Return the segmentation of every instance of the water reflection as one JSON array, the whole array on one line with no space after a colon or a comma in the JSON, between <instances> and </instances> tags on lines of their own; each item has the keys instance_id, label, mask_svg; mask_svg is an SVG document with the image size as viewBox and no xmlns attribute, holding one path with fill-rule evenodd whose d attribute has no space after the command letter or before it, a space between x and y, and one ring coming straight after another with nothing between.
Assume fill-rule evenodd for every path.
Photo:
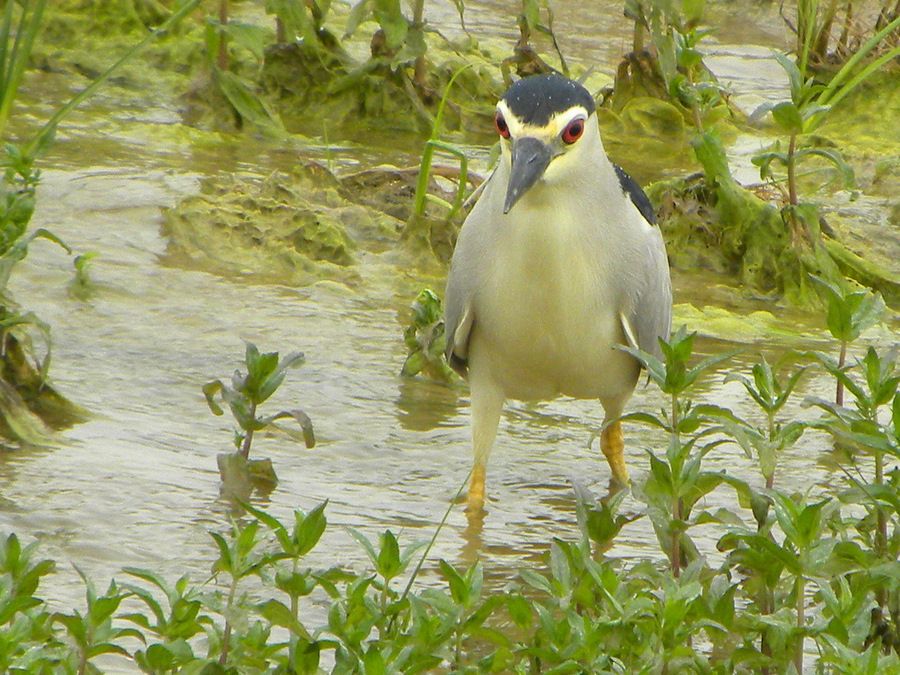
<instances>
[{"instance_id":1,"label":"water reflection","mask_svg":"<svg viewBox=\"0 0 900 675\"><path fill-rule=\"evenodd\" d=\"M428 431L445 425L458 414L459 394L459 385L453 386L418 378L398 378L398 395L395 401L397 409L397 420L402 427L409 431Z\"/></svg>"}]
</instances>

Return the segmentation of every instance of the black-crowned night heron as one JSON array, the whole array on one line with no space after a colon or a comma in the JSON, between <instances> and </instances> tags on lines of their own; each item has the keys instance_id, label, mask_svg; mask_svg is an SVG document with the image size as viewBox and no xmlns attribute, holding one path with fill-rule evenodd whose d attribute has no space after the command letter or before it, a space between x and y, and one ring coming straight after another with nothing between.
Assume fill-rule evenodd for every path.
<instances>
[{"instance_id":1,"label":"black-crowned night heron","mask_svg":"<svg viewBox=\"0 0 900 675\"><path fill-rule=\"evenodd\" d=\"M639 379L640 363L617 345L629 345L658 355L658 337L668 338L671 322L671 284L664 242L647 196L623 170L609 161L602 145L593 98L583 86L557 74L525 78L512 85L496 106L496 125L501 147L501 159L461 229L452 260L445 297L446 359L470 382L474 463L467 499L469 512L484 510L486 466L505 399L550 400L562 395L600 400L606 414L601 446L616 482L628 483L619 418Z\"/></svg>"}]
</instances>

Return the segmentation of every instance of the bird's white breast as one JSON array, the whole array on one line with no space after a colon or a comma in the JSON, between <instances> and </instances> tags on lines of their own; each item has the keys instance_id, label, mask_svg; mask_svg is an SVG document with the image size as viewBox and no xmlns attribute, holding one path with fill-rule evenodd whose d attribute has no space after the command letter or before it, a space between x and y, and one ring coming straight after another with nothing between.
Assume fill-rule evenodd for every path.
<instances>
[{"instance_id":1,"label":"bird's white breast","mask_svg":"<svg viewBox=\"0 0 900 675\"><path fill-rule=\"evenodd\" d=\"M470 350L472 368L489 368L491 377L509 397L529 400L553 398L561 394L584 398L619 398L630 394L638 372L635 360L613 347L625 342L619 317L623 301L622 276L628 274L619 261L629 238L616 231L624 224L614 201L605 204L600 194L551 194L559 188L539 184L496 225L490 269L474 301L476 321Z\"/></svg>"}]
</instances>

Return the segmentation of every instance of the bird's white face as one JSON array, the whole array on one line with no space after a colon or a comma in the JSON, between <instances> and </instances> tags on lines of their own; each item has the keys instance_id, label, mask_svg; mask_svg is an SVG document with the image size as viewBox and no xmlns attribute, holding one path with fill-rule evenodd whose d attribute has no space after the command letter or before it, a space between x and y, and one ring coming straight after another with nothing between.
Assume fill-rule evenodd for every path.
<instances>
[{"instance_id":1,"label":"bird's white face","mask_svg":"<svg viewBox=\"0 0 900 675\"><path fill-rule=\"evenodd\" d=\"M602 149L596 115L578 104L552 115L543 127L527 123L513 113L505 101L501 100L497 105L495 125L501 140L501 151L506 160L512 163L505 211L509 211L518 200L533 186L539 182L555 184L571 180L585 167L589 156L597 152L598 146Z\"/></svg>"}]
</instances>

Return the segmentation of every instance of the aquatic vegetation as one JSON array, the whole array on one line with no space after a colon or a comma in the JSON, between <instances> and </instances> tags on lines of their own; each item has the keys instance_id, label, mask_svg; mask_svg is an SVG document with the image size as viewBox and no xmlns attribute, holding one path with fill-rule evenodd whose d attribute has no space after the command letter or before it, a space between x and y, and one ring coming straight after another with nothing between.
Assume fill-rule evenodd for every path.
<instances>
[{"instance_id":1,"label":"aquatic vegetation","mask_svg":"<svg viewBox=\"0 0 900 675\"><path fill-rule=\"evenodd\" d=\"M305 360L303 353L294 352L280 358L278 352L261 354L255 345L247 342L244 362L246 374L236 369L232 377L230 386L219 379L207 382L202 389L208 405L213 415L220 416L225 413L217 399L228 406L237 425L234 436L234 444L237 451L235 457L219 456L218 460L223 479L227 483L241 475L273 483L277 482L270 460L249 460L250 449L256 432L271 428L277 428L276 422L283 419L292 419L300 426L306 447L311 449L315 444L315 437L311 420L302 409L284 410L274 414L262 416L258 413L258 407L271 397L283 382L289 369L301 366Z\"/></svg>"},{"instance_id":2,"label":"aquatic vegetation","mask_svg":"<svg viewBox=\"0 0 900 675\"><path fill-rule=\"evenodd\" d=\"M822 58L823 43L827 45L828 31L835 9L833 4L821 25L816 25L818 0L804 0L797 6L800 14L796 63L784 55L777 53L775 57L789 77L791 100L773 104L763 104L753 115L758 116L770 111L779 129L789 137L787 152L781 152L780 147L756 156L753 161L760 167L760 176L765 180L773 180L772 163L778 161L787 171L788 207L784 212L785 222L795 227L816 217L811 207L800 208L797 180L798 165L805 159L813 156L823 158L837 168L845 186L853 187L853 172L837 150L813 146L801 147L800 138L811 133L824 123L831 110L835 106L868 78L900 54L900 47L895 47L860 67L888 38L900 28L900 17L896 18L874 34L854 52L826 84L821 84L809 70L811 58Z\"/></svg>"},{"instance_id":3,"label":"aquatic vegetation","mask_svg":"<svg viewBox=\"0 0 900 675\"><path fill-rule=\"evenodd\" d=\"M404 341L409 352L401 370L401 375L411 377L421 373L433 379L446 382L455 380L456 376L444 359L445 341L442 303L433 290L425 288L421 291L411 306L412 314L411 320L404 332Z\"/></svg>"},{"instance_id":4,"label":"aquatic vegetation","mask_svg":"<svg viewBox=\"0 0 900 675\"><path fill-rule=\"evenodd\" d=\"M664 347L662 360L637 353L666 399L664 410L634 413L627 419L659 429L660 441L648 449L650 472L634 486L639 512L624 512L625 492L597 499L576 485L577 531L557 530L542 562L500 581L489 559L461 569L382 525L374 536L353 532L359 554L354 561L318 570L311 555L335 530L326 519L326 503L280 520L247 503L241 517L211 534L209 560L214 572L168 580L151 570L129 568L103 592L86 577L84 606L60 609L42 599L53 564L13 535L0 539L0 671L17 673L96 672L112 659L127 659L147 673L366 672L789 672L892 672L900 670L900 503L900 399L895 352L873 348L859 361L822 356L806 370L761 358L749 370L723 374L756 404L744 417L704 401L695 386L724 355L698 360L693 337L682 330ZM418 192L413 170L384 166L337 178L317 164L259 179L214 177L203 184L204 193L167 213L171 260L182 257L230 275L256 269L257 278L303 283L330 276L355 282L354 263L366 253L395 247L411 215L456 214L465 191L467 167L456 173L432 165L434 154L424 156ZM640 129L660 130L648 147L664 151L667 134L686 147L692 139L705 176L656 185L675 264L707 266L733 273L759 293L810 301L821 294L828 309L828 327L844 351L884 309L878 297L843 284L835 271L841 243L824 236L820 243L794 242L778 207L744 190L734 181L721 143L710 130L728 110L693 60L700 31L691 39L670 35L675 56L664 98L635 97L605 121L631 134ZM377 69L353 71L325 26L334 9L326 2L269 4L277 19L275 34L256 31L243 46L239 20L212 25L235 59L226 66L239 78L262 66L263 85L286 96L278 112L289 129L300 125L284 113L294 96L305 96L305 81L290 74L299 66L323 80L310 97L334 87L336 68L344 68L339 96L349 118L359 114L359 90L365 94L364 111L391 111L398 89L382 86L391 68L416 85L416 31L435 37L395 7L377 18L378 3L362 3L383 32L407 30L397 54L372 56ZM263 425L291 418L312 435L295 413L258 414L299 358L263 353L248 345L242 373L206 384L212 412L229 408L237 423L234 457L246 461ZM426 289L417 297L404 339L409 350L403 373L445 377L439 297ZM805 440L810 427L831 434L841 474L803 495L779 478L779 457ZM791 419L783 412L806 372L824 367L849 400L808 399L819 419ZM646 514L658 538L658 553L626 558L607 554L629 535L629 524ZM454 110L454 98L445 96L448 125L440 125L443 106L426 96L414 119L437 140L470 110ZM722 443L738 444L762 474L744 480L708 464ZM477 87L481 62L460 72L465 53L430 81ZM14 171L6 213L30 213L34 196ZM161 3L124 0L116 5L139 10L135 31L161 22ZM452 246L452 223L423 237L439 259ZM22 228L15 242L56 241L52 236ZM530 32L546 23L533 12L544 3L525 2ZM713 490L734 494L722 509L707 506ZM775 318L766 315L755 329L770 341ZM444 193L431 179L437 172L458 188ZM90 259L83 256L78 270L82 287ZM718 544L701 546L700 528ZM209 262L221 254L228 262L217 268ZM262 44L265 60L252 56ZM7 355L20 348L7 340Z\"/></svg>"},{"instance_id":5,"label":"aquatic vegetation","mask_svg":"<svg viewBox=\"0 0 900 675\"><path fill-rule=\"evenodd\" d=\"M698 133L731 116L725 90L704 63L699 43L713 31L700 28L704 12L704 2L689 0L682 3L674 3L668 0L626 0L624 13L635 22L632 51L624 57L618 68L614 86L602 103L614 112L622 112L631 101L644 98L658 99L672 104ZM650 49L644 46L645 34L651 41Z\"/></svg>"},{"instance_id":6,"label":"aquatic vegetation","mask_svg":"<svg viewBox=\"0 0 900 675\"><path fill-rule=\"evenodd\" d=\"M842 371L845 366L848 346L859 338L862 332L879 322L885 311L885 305L880 293L872 293L865 290L851 290L846 287L838 286L818 277L810 277L817 283L825 300L827 309L826 324L830 333L840 343L840 350L837 362L827 357L822 357L823 361L836 372ZM842 379L838 376L835 401L837 405L842 406L844 385Z\"/></svg>"},{"instance_id":7,"label":"aquatic vegetation","mask_svg":"<svg viewBox=\"0 0 900 675\"><path fill-rule=\"evenodd\" d=\"M648 504L648 512L661 545L667 551L673 575L678 578L682 569L698 556L696 547L687 534L692 507L724 480L724 475L701 471L702 458L720 444L721 440L706 441L711 430L716 428L703 424L721 416L728 417L731 413L712 405L696 405L684 396L706 370L732 356L727 353L706 358L694 366L689 365L693 351L693 336L682 327L667 341L660 340L663 360L635 348L623 348L643 365L649 376L669 399L672 405L659 416L644 412L626 414L621 419L625 421L636 421L663 429L670 436L664 459L649 451L651 474L640 489L641 498Z\"/></svg>"},{"instance_id":8,"label":"aquatic vegetation","mask_svg":"<svg viewBox=\"0 0 900 675\"><path fill-rule=\"evenodd\" d=\"M500 590L486 584L486 562L460 569L443 560L435 562L441 578L424 585L416 580L430 549L417 542L404 546L393 531L385 530L375 539L350 531L368 562L366 569L311 568L306 558L330 532L323 503L308 512L295 510L291 526L258 508L244 503L248 516L211 535L215 545L213 576L197 582L186 575L171 583L148 569L126 568L130 583L112 583L101 597L86 578L87 611L51 612L37 590L54 563L38 559L35 543L23 548L14 534L0 541L0 664L11 672L92 672L93 660L103 652L128 656L145 672L283 672L313 673L424 672L442 668L456 672L625 672L630 670L726 672L803 672L810 646L817 657L816 672L892 672L900 667L900 562L900 504L897 500L900 469L887 470L883 460L900 461L900 394L895 355L870 350L861 366L862 380L844 370L831 373L846 379L856 410L813 399L827 417L797 424L826 429L853 448L845 486L826 487L817 495L790 494L775 487L757 488L725 471L704 471L703 459L732 436L725 422L746 425L725 408L691 401L695 384L728 355L717 355L695 362L692 336L681 330L663 348L663 360L635 351L672 403L662 414L632 413L628 418L660 428L668 439L664 455L651 452L651 471L635 490L645 503L668 563L619 560L605 556L622 528L640 516L620 513L623 492L599 501L576 485L577 533L552 540L543 566L523 570ZM784 380L762 359L749 377L734 374L767 417L764 427L793 436L775 417L798 382L799 370ZM713 564L688 536L691 526L717 527L721 561ZM703 495L726 486L738 497L733 507L708 511ZM875 473L859 471L875 452ZM886 405L893 410L888 423L881 414Z\"/></svg>"},{"instance_id":9,"label":"aquatic vegetation","mask_svg":"<svg viewBox=\"0 0 900 675\"><path fill-rule=\"evenodd\" d=\"M432 562L441 577L424 584L418 578L431 546L403 543L390 528L373 538L354 530L366 568L311 568L308 557L330 532L324 502L308 512L295 510L290 525L247 503L244 517L213 533L213 576L197 581L186 575L171 583L148 569L127 568L128 583L111 582L102 596L86 578L86 609L52 612L38 590L54 563L37 557L36 543L23 547L14 534L0 540L0 666L11 672L91 672L103 653L131 659L145 672L320 672L327 667L337 673L456 671L518 672L628 670L728 672L803 672L811 648L820 672L892 672L900 667L900 536L899 469L888 464L900 461L900 384L895 353L870 349L858 366L827 370L853 395L853 409L815 398L808 402L826 414L814 421L778 419L803 370L783 375L763 358L746 374L728 373L759 406L763 422L739 419L730 410L695 399L697 383L730 354L695 359L692 336L682 329L662 346L662 359L632 350L670 402L661 413L633 412L626 419L661 429L663 451L649 450L651 471L634 487L654 527L667 562L606 557L625 527L643 514L622 514L623 492L597 500L580 485L574 489L578 531L552 540L542 567L523 569L501 589L486 582L487 562L460 569L444 560ZM782 490L773 479L777 455L810 426L825 430L849 448L844 484L818 487L813 495ZM238 373L225 401L255 429L248 390L260 401L277 387L294 358L260 354L248 345L248 376ZM733 441L752 449L766 480L765 488L702 465L722 443ZM692 527L715 528L721 556L714 561L690 537ZM734 505L709 511L705 496L720 488L734 491ZM207 394L219 395L227 388L221 382L208 384Z\"/></svg>"},{"instance_id":10,"label":"aquatic vegetation","mask_svg":"<svg viewBox=\"0 0 900 675\"><path fill-rule=\"evenodd\" d=\"M30 245L36 240L43 239L58 245L71 254L71 249L56 235L45 228L28 229L35 207L36 189L41 175L33 164L52 142L58 126L71 111L92 95L123 65L158 36L152 32L131 47L88 86L55 111L34 135L17 145L6 143L0 165L4 173L0 186L0 336L2 343L0 363L0 435L9 441L21 444L43 444L48 440L48 429L66 426L85 420L86 412L57 392L47 380L52 350L50 327L33 313L23 309L9 296L8 283L15 266L28 255ZM4 135L9 117L44 18L45 1L35 0L18 3L6 2L0 22L0 136ZM176 26L200 1L190 0L167 18L160 29ZM46 350L40 360L32 346L31 331L43 338ZM76 280L83 279L88 258L82 258L81 268L76 264Z\"/></svg>"},{"instance_id":11,"label":"aquatic vegetation","mask_svg":"<svg viewBox=\"0 0 900 675\"><path fill-rule=\"evenodd\" d=\"M443 235L443 243L449 245L443 259L449 259L460 223L454 221L462 212L468 176L468 159L465 153L456 146L441 140L444 113L450 90L458 76L468 69L468 65L455 73L448 83L436 113L430 138L426 141L421 161L414 199L414 205L403 234L404 239L418 246L434 252L436 236L434 225L426 220L426 206L428 202L440 205L446 210L446 216L442 223L444 229L453 229L452 236ZM449 154L459 160L459 173L456 192L452 203L428 193L434 154L439 151Z\"/></svg>"},{"instance_id":12,"label":"aquatic vegetation","mask_svg":"<svg viewBox=\"0 0 900 675\"><path fill-rule=\"evenodd\" d=\"M168 254L173 261L211 268L220 273L242 274L284 283L306 284L328 277L344 280L354 280L357 242L383 246L383 241L393 239L398 228L393 218L345 199L349 194L327 170L315 163L309 162L298 166L290 174L274 173L261 178L220 175L204 179L199 194L188 197L164 213L163 233L169 238Z\"/></svg>"}]
</instances>

